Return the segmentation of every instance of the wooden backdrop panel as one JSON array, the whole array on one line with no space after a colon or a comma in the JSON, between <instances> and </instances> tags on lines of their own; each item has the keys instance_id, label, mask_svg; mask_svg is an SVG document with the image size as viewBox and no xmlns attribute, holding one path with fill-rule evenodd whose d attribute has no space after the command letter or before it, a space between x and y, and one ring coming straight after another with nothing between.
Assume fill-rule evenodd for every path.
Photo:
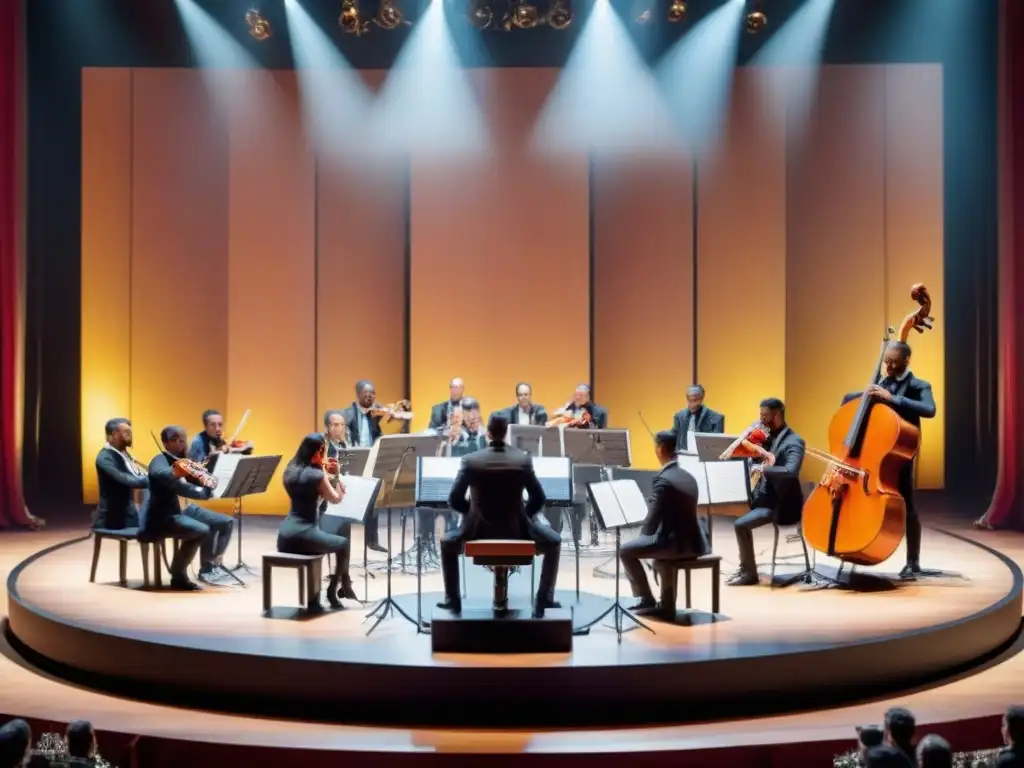
<instances>
[{"instance_id":1,"label":"wooden backdrop panel","mask_svg":"<svg viewBox=\"0 0 1024 768\"><path fill-rule=\"evenodd\" d=\"M556 162L533 155L526 145L531 128L559 74L549 69L486 69L471 72L492 144L490 156L439 166L413 155L411 174L411 319L410 364L416 430L426 427L430 405L448 397L448 381L456 375L465 379L467 394L479 398L485 413L514 404L516 381L532 382L535 400L553 409L568 400L576 384L588 380L590 363L588 160L578 155Z\"/></svg>"},{"instance_id":2,"label":"wooden backdrop panel","mask_svg":"<svg viewBox=\"0 0 1024 768\"><path fill-rule=\"evenodd\" d=\"M152 457L158 450L148 431L157 433L169 423L184 426L190 435L201 428L201 413L208 408L224 408L227 391L228 314L225 299L227 288L227 136L222 123L214 120L200 70L136 69L133 76L132 315L131 370L132 411L139 457Z\"/></svg>"},{"instance_id":3,"label":"wooden backdrop panel","mask_svg":"<svg viewBox=\"0 0 1024 768\"><path fill-rule=\"evenodd\" d=\"M596 157L593 162L594 226L594 370L596 400L609 409L612 426L631 429L634 465L657 467L653 446L639 413L640 408L651 430L670 428L673 415L685 401L685 389L692 380L694 331L693 314L693 162L688 156L667 154L659 157Z\"/></svg>"},{"instance_id":4,"label":"wooden backdrop panel","mask_svg":"<svg viewBox=\"0 0 1024 768\"><path fill-rule=\"evenodd\" d=\"M884 68L880 66L839 66L822 68L816 105L812 107L800 154L789 162L787 203L788 253L786 289L783 310L786 315L786 390L789 421L811 446L826 450L828 426L845 393L862 389L870 377L886 321L885 202ZM823 467L815 461L805 462L805 475L819 474Z\"/></svg>"},{"instance_id":5,"label":"wooden backdrop panel","mask_svg":"<svg viewBox=\"0 0 1024 768\"><path fill-rule=\"evenodd\" d=\"M83 501L94 504L98 498L97 476L94 466L96 455L105 443L104 423L113 416L130 416L130 354L132 329L130 321L131 229L132 69L86 69L82 73L82 206L81 261L81 434Z\"/></svg>"},{"instance_id":6,"label":"wooden backdrop panel","mask_svg":"<svg viewBox=\"0 0 1024 768\"><path fill-rule=\"evenodd\" d=\"M371 166L319 157L317 167L317 429L325 409L345 407L354 400L354 383L362 378L372 380L383 403L409 396L406 390L406 284L408 161L382 155ZM369 71L362 73L369 87L376 90L384 79L385 71Z\"/></svg>"},{"instance_id":7,"label":"wooden backdrop panel","mask_svg":"<svg viewBox=\"0 0 1024 768\"><path fill-rule=\"evenodd\" d=\"M246 507L253 512L286 513L289 505L280 480L283 463L290 459L303 436L311 431L315 413L316 363L315 330L315 200L314 161L303 131L297 82L293 72L254 71L237 73L240 103L252 106L232 112L229 158L227 326L228 330L226 422L231 430L246 408L253 411L243 436L254 441L257 455L283 454L282 464L267 493L252 497Z\"/></svg>"},{"instance_id":8,"label":"wooden backdrop panel","mask_svg":"<svg viewBox=\"0 0 1024 768\"><path fill-rule=\"evenodd\" d=\"M786 351L786 140L780 125L770 117L779 106L766 100L764 90L752 69L737 69L726 130L716 153L698 160L697 275L697 380L705 387L707 406L726 415L726 432L737 433L757 418L759 401L768 396L785 398L787 386L785 367ZM771 89L772 98L780 98L778 89Z\"/></svg>"},{"instance_id":9,"label":"wooden backdrop panel","mask_svg":"<svg viewBox=\"0 0 1024 768\"><path fill-rule=\"evenodd\" d=\"M914 374L932 383L937 406L937 417L922 422L922 443L918 456L916 481L920 488L943 488L945 479L945 398L944 243L943 122L942 72L940 64L886 66L886 177L886 247L887 315L895 325L915 306L909 297L909 286L922 281L928 288L933 300L934 329L922 335L914 333L909 340L913 350L911 366Z\"/></svg>"}]
</instances>

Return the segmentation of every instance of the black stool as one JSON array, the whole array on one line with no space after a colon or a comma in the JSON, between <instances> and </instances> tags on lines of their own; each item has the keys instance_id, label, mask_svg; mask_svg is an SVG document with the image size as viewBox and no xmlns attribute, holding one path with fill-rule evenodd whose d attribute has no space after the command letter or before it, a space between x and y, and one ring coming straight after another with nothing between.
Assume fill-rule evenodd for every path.
<instances>
[{"instance_id":1,"label":"black stool","mask_svg":"<svg viewBox=\"0 0 1024 768\"><path fill-rule=\"evenodd\" d=\"M690 609L692 604L691 597L691 571L696 570L710 569L712 586L711 608L714 615L719 614L720 597L720 570L721 556L713 554L709 554L697 557L681 558L673 560L657 560L655 564L665 571L663 575L671 591L672 599L672 606L676 604L678 571L685 571L685 608Z\"/></svg>"},{"instance_id":2,"label":"black stool","mask_svg":"<svg viewBox=\"0 0 1024 768\"><path fill-rule=\"evenodd\" d=\"M272 571L273 567L296 569L298 576L299 605L309 608L319 594L322 570L323 554L312 555L281 553L268 553L263 556L262 584L263 588L263 613L269 613L272 607Z\"/></svg>"},{"instance_id":3,"label":"black stool","mask_svg":"<svg viewBox=\"0 0 1024 768\"><path fill-rule=\"evenodd\" d=\"M144 579L144 583L148 584L149 580L148 557L149 544L138 540L139 528L126 528L122 529L92 529L94 545L89 582L95 582L102 544L104 540L116 540L119 545L119 584L123 587L127 587L127 546L130 541L140 541Z\"/></svg>"},{"instance_id":4,"label":"black stool","mask_svg":"<svg viewBox=\"0 0 1024 768\"><path fill-rule=\"evenodd\" d=\"M464 556L473 558L473 563L490 569L495 576L494 585L493 609L496 614L503 614L508 612L508 580L510 573L525 565L534 565L536 553L535 542L527 540L477 540L468 542L464 545ZM533 578L531 572L531 594Z\"/></svg>"}]
</instances>

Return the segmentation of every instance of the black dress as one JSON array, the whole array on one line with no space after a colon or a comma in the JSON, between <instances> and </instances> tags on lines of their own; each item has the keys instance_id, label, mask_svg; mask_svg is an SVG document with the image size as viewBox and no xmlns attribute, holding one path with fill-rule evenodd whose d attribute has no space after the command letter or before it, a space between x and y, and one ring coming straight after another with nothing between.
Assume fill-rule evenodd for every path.
<instances>
[{"instance_id":1,"label":"black dress","mask_svg":"<svg viewBox=\"0 0 1024 768\"><path fill-rule=\"evenodd\" d=\"M290 466L285 471L284 484L291 501L291 509L279 528L277 547L279 552L293 554L316 554L339 553L339 572L347 575L350 546L349 538L324 532L317 526L318 507L320 496L320 484L324 475L320 468L309 466Z\"/></svg>"}]
</instances>

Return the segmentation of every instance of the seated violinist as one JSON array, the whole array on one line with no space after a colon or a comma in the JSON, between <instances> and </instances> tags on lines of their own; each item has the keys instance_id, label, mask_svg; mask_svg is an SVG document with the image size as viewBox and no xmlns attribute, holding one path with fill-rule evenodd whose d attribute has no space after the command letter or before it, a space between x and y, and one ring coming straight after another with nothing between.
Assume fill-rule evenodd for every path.
<instances>
[{"instance_id":1,"label":"seated violinist","mask_svg":"<svg viewBox=\"0 0 1024 768\"><path fill-rule=\"evenodd\" d=\"M172 588L184 590L198 590L198 586L188 579L187 568L201 548L200 580L213 584L228 575L221 564L233 530L233 518L190 504L181 509L179 497L201 500L210 499L217 480L201 470L184 478L175 472L175 462L185 458L187 444L187 432L180 426L167 426L161 432L162 452L153 458L148 467L150 494L143 511L140 538L147 540L173 536L181 541L179 550L170 567Z\"/></svg>"},{"instance_id":2,"label":"seated violinist","mask_svg":"<svg viewBox=\"0 0 1024 768\"><path fill-rule=\"evenodd\" d=\"M204 430L195 436L188 450L188 459L201 463L216 454L225 453L239 453L250 456L253 452L253 443L234 439L230 445L224 438L224 422L222 414L218 411L213 409L207 409L202 415Z\"/></svg>"},{"instance_id":3,"label":"seated violinist","mask_svg":"<svg viewBox=\"0 0 1024 768\"><path fill-rule=\"evenodd\" d=\"M548 421L548 425L555 425L566 422L568 426L579 426L585 428L607 429L608 413L606 409L598 405L591 400L591 390L588 384L580 384L576 389L572 399L562 408L554 412L554 418Z\"/></svg>"},{"instance_id":4,"label":"seated violinist","mask_svg":"<svg viewBox=\"0 0 1024 768\"><path fill-rule=\"evenodd\" d=\"M752 533L755 528L769 524L778 515L780 525L791 525L799 522L800 509L799 505L792 509L781 505L765 475L773 470L784 470L798 476L802 467L805 451L805 441L787 425L785 418L785 404L777 398L768 398L760 402L760 422L766 435L763 443L751 447L762 460L761 465L751 468L761 475L752 493L751 511L737 519L734 526L739 550L740 564L739 570L726 582L733 587L759 584Z\"/></svg>"}]
</instances>

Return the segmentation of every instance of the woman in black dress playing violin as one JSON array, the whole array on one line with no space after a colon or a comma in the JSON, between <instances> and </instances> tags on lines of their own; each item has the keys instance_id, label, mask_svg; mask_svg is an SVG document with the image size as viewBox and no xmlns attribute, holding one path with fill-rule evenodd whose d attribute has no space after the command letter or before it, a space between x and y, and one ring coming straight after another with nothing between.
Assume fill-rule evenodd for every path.
<instances>
[{"instance_id":1,"label":"woman in black dress playing violin","mask_svg":"<svg viewBox=\"0 0 1024 768\"><path fill-rule=\"evenodd\" d=\"M332 607L342 607L340 598L357 599L349 574L350 542L348 538L323 531L317 525L318 507L322 498L334 504L340 501L345 491L344 486L337 479L338 465L336 460L325 459L326 442L322 434L315 433L306 436L284 471L283 483L291 501L291 509L279 528L277 547L279 552L291 554L336 554L337 566L328 585L327 598ZM312 607L321 605L318 599Z\"/></svg>"}]
</instances>

